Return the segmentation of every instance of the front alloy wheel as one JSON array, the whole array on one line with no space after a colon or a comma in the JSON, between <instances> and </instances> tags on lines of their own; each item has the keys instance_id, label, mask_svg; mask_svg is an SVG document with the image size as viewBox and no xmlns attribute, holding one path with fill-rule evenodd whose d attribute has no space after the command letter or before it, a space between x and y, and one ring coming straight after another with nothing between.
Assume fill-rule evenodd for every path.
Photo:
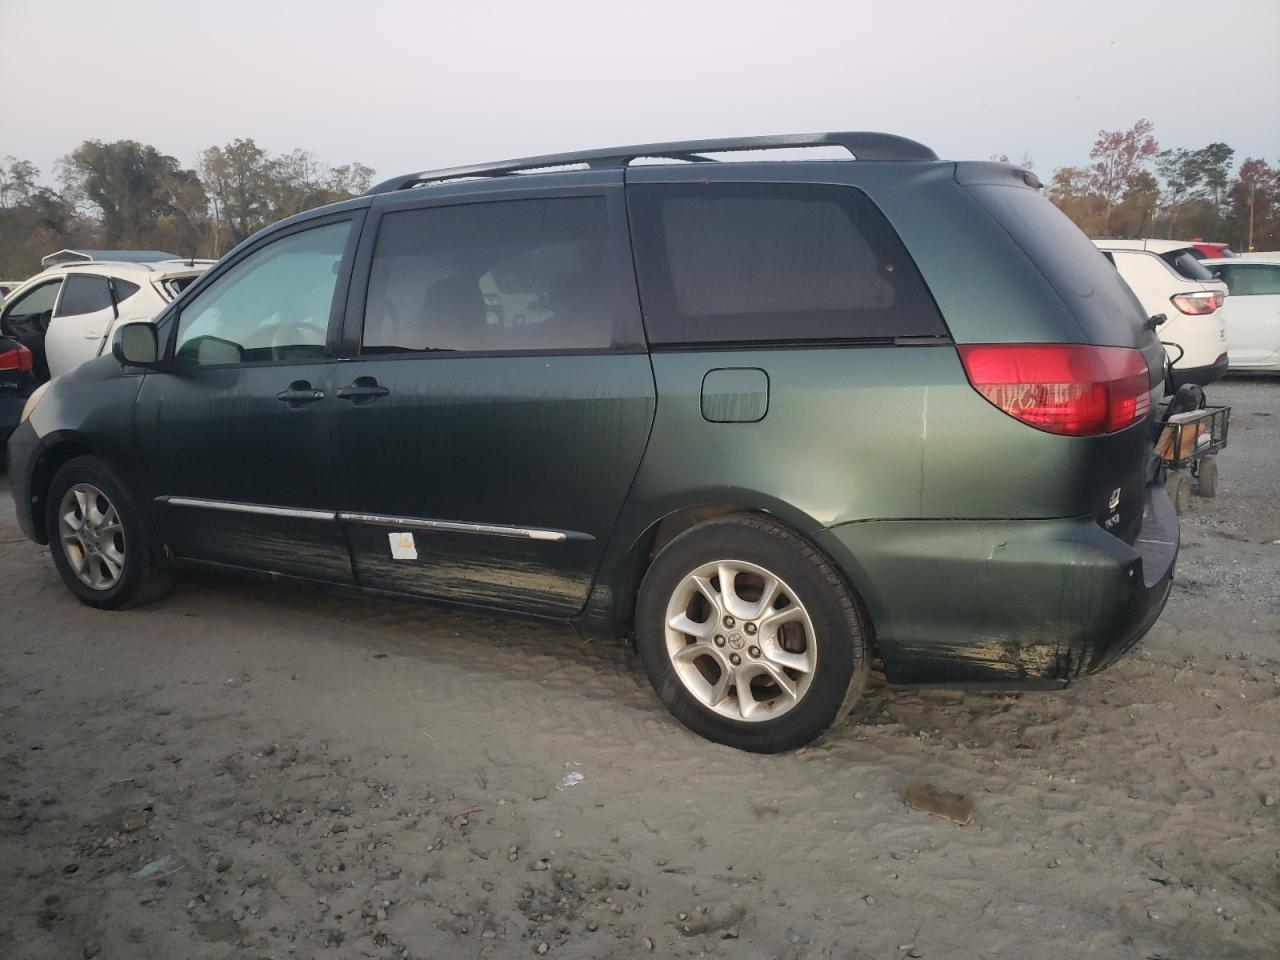
<instances>
[{"instance_id":1,"label":"front alloy wheel","mask_svg":"<svg viewBox=\"0 0 1280 960\"><path fill-rule=\"evenodd\" d=\"M122 609L160 597L173 582L172 572L163 560L160 544L144 511L117 470L107 461L88 454L67 461L55 473L45 493L45 523L50 553L64 584L83 604L102 609Z\"/></svg>"},{"instance_id":2,"label":"front alloy wheel","mask_svg":"<svg viewBox=\"0 0 1280 960\"><path fill-rule=\"evenodd\" d=\"M81 482L68 488L62 498L58 512L60 540L68 565L81 582L97 591L110 590L118 584L125 568L125 533L115 507L104 493L92 484Z\"/></svg>"},{"instance_id":3,"label":"front alloy wheel","mask_svg":"<svg viewBox=\"0 0 1280 960\"><path fill-rule=\"evenodd\" d=\"M809 689L816 665L817 640L812 620L793 590L778 576L761 566L739 560L718 560L701 565L680 580L667 605L666 647L675 672L685 687L702 705L725 717L756 723L781 716L798 704Z\"/></svg>"}]
</instances>

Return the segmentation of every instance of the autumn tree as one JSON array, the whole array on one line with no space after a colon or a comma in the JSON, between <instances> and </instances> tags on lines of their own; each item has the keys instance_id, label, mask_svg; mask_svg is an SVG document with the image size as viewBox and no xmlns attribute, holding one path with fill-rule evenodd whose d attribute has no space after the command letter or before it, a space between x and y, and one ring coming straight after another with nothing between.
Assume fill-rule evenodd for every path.
<instances>
[{"instance_id":1,"label":"autumn tree","mask_svg":"<svg viewBox=\"0 0 1280 960\"><path fill-rule=\"evenodd\" d=\"M110 142L86 141L62 161L61 177L64 187L63 196L80 210L100 211L106 244L112 247L143 247L154 243L155 228L163 218L176 216L175 197L202 189L195 171L182 169L174 158L161 153L153 147L130 140Z\"/></svg>"},{"instance_id":2,"label":"autumn tree","mask_svg":"<svg viewBox=\"0 0 1280 960\"><path fill-rule=\"evenodd\" d=\"M1102 223L1101 200L1091 189L1089 171L1081 167L1063 167L1055 170L1045 191L1048 198L1085 232L1095 236L1100 231Z\"/></svg>"},{"instance_id":3,"label":"autumn tree","mask_svg":"<svg viewBox=\"0 0 1280 960\"><path fill-rule=\"evenodd\" d=\"M1246 158L1227 191L1227 211L1224 236L1240 251L1269 251L1280 250L1280 164L1271 167L1263 158Z\"/></svg>"},{"instance_id":4,"label":"autumn tree","mask_svg":"<svg viewBox=\"0 0 1280 960\"><path fill-rule=\"evenodd\" d=\"M1215 142L1193 153L1194 162L1203 184L1205 196L1212 204L1216 215L1220 216L1227 189L1231 181L1231 163L1235 151L1225 143Z\"/></svg>"},{"instance_id":5,"label":"autumn tree","mask_svg":"<svg viewBox=\"0 0 1280 960\"><path fill-rule=\"evenodd\" d=\"M77 219L71 206L56 192L40 185L40 170L29 161L6 157L0 164L0 277L7 279L26 277L39 270L40 258L54 249L92 239L93 224Z\"/></svg>"},{"instance_id":6,"label":"autumn tree","mask_svg":"<svg viewBox=\"0 0 1280 960\"><path fill-rule=\"evenodd\" d=\"M271 215L267 193L271 177L269 155L251 139L236 139L222 147L211 147L202 152L198 168L209 198L216 251L221 252L249 236L271 221Z\"/></svg>"},{"instance_id":7,"label":"autumn tree","mask_svg":"<svg viewBox=\"0 0 1280 960\"><path fill-rule=\"evenodd\" d=\"M1102 199L1104 206L1102 230L1106 233L1110 228L1112 211L1158 153L1158 143L1152 135L1154 125L1148 120L1140 119L1129 130L1115 131L1100 130L1091 150L1090 187Z\"/></svg>"},{"instance_id":8,"label":"autumn tree","mask_svg":"<svg viewBox=\"0 0 1280 960\"><path fill-rule=\"evenodd\" d=\"M209 197L212 228L217 250L222 252L274 221L317 206L349 198L367 190L373 175L373 169L358 163L328 167L309 151L298 149L274 158L251 139L239 139L221 147L210 147L200 156L199 171Z\"/></svg>"}]
</instances>

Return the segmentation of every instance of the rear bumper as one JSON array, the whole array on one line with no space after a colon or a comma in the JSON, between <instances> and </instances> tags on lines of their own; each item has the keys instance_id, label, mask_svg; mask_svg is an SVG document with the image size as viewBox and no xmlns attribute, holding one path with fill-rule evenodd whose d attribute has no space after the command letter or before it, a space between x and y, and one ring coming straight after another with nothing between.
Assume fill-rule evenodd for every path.
<instances>
[{"instance_id":1,"label":"rear bumper","mask_svg":"<svg viewBox=\"0 0 1280 960\"><path fill-rule=\"evenodd\" d=\"M1142 526L1134 547L1112 536L1090 518L1014 521L875 521L845 524L823 532L818 541L845 570L869 610L887 678L894 683L975 683L1064 681L1109 666L1143 637L1161 613L1170 591L1178 544L1178 519L1162 486L1147 486Z\"/></svg>"},{"instance_id":2,"label":"rear bumper","mask_svg":"<svg viewBox=\"0 0 1280 960\"><path fill-rule=\"evenodd\" d=\"M1183 384L1190 383L1205 386L1215 382L1222 378L1227 372L1229 364L1227 354L1222 354L1214 363L1197 367L1173 367L1170 376L1173 382L1174 390Z\"/></svg>"}]
</instances>

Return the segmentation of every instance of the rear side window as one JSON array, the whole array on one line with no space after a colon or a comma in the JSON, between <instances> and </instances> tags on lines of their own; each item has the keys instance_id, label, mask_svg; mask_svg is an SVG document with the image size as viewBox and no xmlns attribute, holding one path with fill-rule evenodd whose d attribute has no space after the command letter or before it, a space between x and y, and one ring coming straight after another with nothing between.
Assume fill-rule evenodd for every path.
<instances>
[{"instance_id":1,"label":"rear side window","mask_svg":"<svg viewBox=\"0 0 1280 960\"><path fill-rule=\"evenodd\" d=\"M893 228L865 195L851 187L803 184L690 183L636 185L628 188L642 301L649 341L659 345L888 339L904 336L946 336L947 330L927 288Z\"/></svg>"},{"instance_id":2,"label":"rear side window","mask_svg":"<svg viewBox=\"0 0 1280 960\"><path fill-rule=\"evenodd\" d=\"M135 294L140 289L139 285L133 283L122 279L113 277L111 281L116 303L121 304Z\"/></svg>"},{"instance_id":3,"label":"rear side window","mask_svg":"<svg viewBox=\"0 0 1280 960\"><path fill-rule=\"evenodd\" d=\"M1089 342L1099 345L1134 346L1147 316L1140 302L1115 268L1113 258L1106 257L1067 216L1037 191L1026 187L991 184L975 184L965 187L1001 225L1041 272L1074 316Z\"/></svg>"},{"instance_id":4,"label":"rear side window","mask_svg":"<svg viewBox=\"0 0 1280 960\"><path fill-rule=\"evenodd\" d=\"M105 276L71 274L65 281L63 294L58 310L58 316L65 317L82 315L109 309L113 306L109 281Z\"/></svg>"},{"instance_id":5,"label":"rear side window","mask_svg":"<svg viewBox=\"0 0 1280 960\"><path fill-rule=\"evenodd\" d=\"M1181 276L1187 279L1203 282L1214 280L1212 272L1199 261L1191 249L1182 249L1168 252L1160 255L1163 260L1167 263Z\"/></svg>"},{"instance_id":6,"label":"rear side window","mask_svg":"<svg viewBox=\"0 0 1280 960\"><path fill-rule=\"evenodd\" d=\"M362 348L365 354L433 352L547 352L608 349L615 345L618 285L610 238L607 203L603 197L572 197L465 204L388 213L381 220L367 292Z\"/></svg>"}]
</instances>

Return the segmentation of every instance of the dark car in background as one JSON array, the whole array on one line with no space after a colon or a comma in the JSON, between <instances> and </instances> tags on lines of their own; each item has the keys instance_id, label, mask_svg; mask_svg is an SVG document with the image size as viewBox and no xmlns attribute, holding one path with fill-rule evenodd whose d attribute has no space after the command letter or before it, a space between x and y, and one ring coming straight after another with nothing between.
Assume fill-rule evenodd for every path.
<instances>
[{"instance_id":1,"label":"dark car in background","mask_svg":"<svg viewBox=\"0 0 1280 960\"><path fill-rule=\"evenodd\" d=\"M123 608L163 593L173 565L235 570L570 621L589 631L633 637L656 692L679 719L703 736L757 752L795 748L824 731L860 693L875 655L891 683L1059 684L1107 665L1140 638L1160 613L1170 587L1179 531L1152 449L1153 411L1162 394L1164 353L1139 304L1103 255L1040 194L1034 175L1008 164L940 161L927 146L886 134L849 133L643 145L400 176L362 197L290 218L241 243L152 322L123 325L105 355L45 386L10 442L12 489L22 530L49 550L69 590L92 607ZM734 160L736 151L809 146L844 147L854 160Z\"/></svg>"},{"instance_id":2,"label":"dark car in background","mask_svg":"<svg viewBox=\"0 0 1280 960\"><path fill-rule=\"evenodd\" d=\"M22 412L36 386L32 353L22 344L10 338L0 336L0 467L5 465L7 440L20 421Z\"/></svg>"}]
</instances>

